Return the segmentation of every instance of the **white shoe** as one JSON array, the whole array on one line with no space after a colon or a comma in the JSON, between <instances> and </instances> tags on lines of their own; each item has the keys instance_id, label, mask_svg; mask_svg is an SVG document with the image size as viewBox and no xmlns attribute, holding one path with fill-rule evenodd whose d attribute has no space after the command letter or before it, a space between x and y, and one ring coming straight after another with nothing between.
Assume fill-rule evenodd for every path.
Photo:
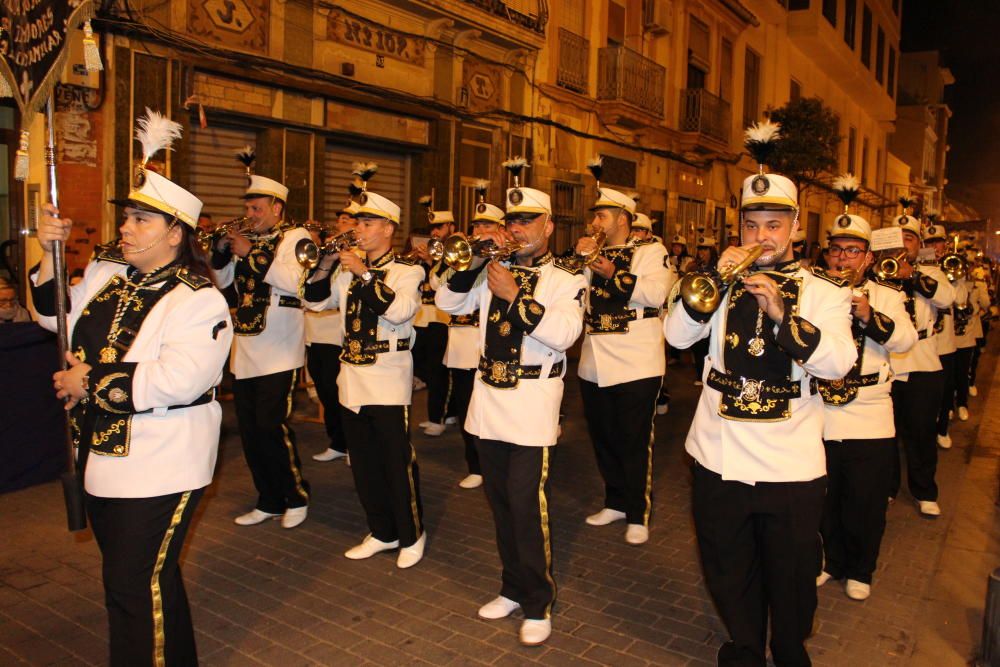
<instances>
[{"instance_id":1,"label":"white shoe","mask_svg":"<svg viewBox=\"0 0 1000 667\"><path fill-rule=\"evenodd\" d=\"M870 585L856 580L848 579L845 585L845 591L848 597L854 600L861 601L867 599L870 595L871 589Z\"/></svg>"},{"instance_id":2,"label":"white shoe","mask_svg":"<svg viewBox=\"0 0 1000 667\"><path fill-rule=\"evenodd\" d=\"M940 433L937 437L937 445L943 449L950 449L953 443L950 435L940 435Z\"/></svg>"},{"instance_id":3,"label":"white shoe","mask_svg":"<svg viewBox=\"0 0 1000 667\"><path fill-rule=\"evenodd\" d=\"M301 506L303 507L290 508L286 510L282 517L281 522L282 528L290 529L296 527L305 521L307 517L308 506Z\"/></svg>"},{"instance_id":4,"label":"white shoe","mask_svg":"<svg viewBox=\"0 0 1000 667\"><path fill-rule=\"evenodd\" d=\"M917 501L919 506L920 514L931 517L937 517L942 513L937 502L933 501L924 501Z\"/></svg>"},{"instance_id":5,"label":"white shoe","mask_svg":"<svg viewBox=\"0 0 1000 667\"><path fill-rule=\"evenodd\" d=\"M351 460L349 452L348 452L346 457L346 461L345 462L347 467L351 467Z\"/></svg>"},{"instance_id":6,"label":"white shoe","mask_svg":"<svg viewBox=\"0 0 1000 667\"><path fill-rule=\"evenodd\" d=\"M957 411L958 413L958 417L960 421L968 421L969 417L969 412L967 408L968 407L960 406Z\"/></svg>"},{"instance_id":7,"label":"white shoe","mask_svg":"<svg viewBox=\"0 0 1000 667\"><path fill-rule=\"evenodd\" d=\"M264 512L254 508L253 510L245 514L239 516L234 519L234 523L241 526L250 526L259 524L270 519L273 519L282 516L281 514L276 514Z\"/></svg>"},{"instance_id":8,"label":"white shoe","mask_svg":"<svg viewBox=\"0 0 1000 667\"><path fill-rule=\"evenodd\" d=\"M623 512L607 508L604 508L600 511L591 515L586 518L586 523L590 525L597 526L607 525L616 521L624 520L627 515Z\"/></svg>"},{"instance_id":9,"label":"white shoe","mask_svg":"<svg viewBox=\"0 0 1000 667\"><path fill-rule=\"evenodd\" d=\"M538 646L545 642L551 634L551 621L548 619L541 620L533 619L525 619L522 623L519 634L520 643L525 646Z\"/></svg>"},{"instance_id":10,"label":"white shoe","mask_svg":"<svg viewBox=\"0 0 1000 667\"><path fill-rule=\"evenodd\" d=\"M520 608L520 604L510 599L503 596L499 596L478 609L478 616L486 620L496 620L508 617L512 613Z\"/></svg>"},{"instance_id":11,"label":"white shoe","mask_svg":"<svg viewBox=\"0 0 1000 667\"><path fill-rule=\"evenodd\" d=\"M381 552L395 549L399 547L399 542L396 540L389 542L383 542L375 538L370 533L360 544L350 549L344 554L348 559L357 560L367 559Z\"/></svg>"},{"instance_id":12,"label":"white shoe","mask_svg":"<svg viewBox=\"0 0 1000 667\"><path fill-rule=\"evenodd\" d=\"M816 584L817 588L822 586L833 578L832 575L824 570L820 575L816 577Z\"/></svg>"},{"instance_id":13,"label":"white shoe","mask_svg":"<svg viewBox=\"0 0 1000 667\"><path fill-rule=\"evenodd\" d=\"M446 428L444 424L436 423L429 423L424 429L424 434L430 436L435 437L439 436L445 432Z\"/></svg>"},{"instance_id":14,"label":"white shoe","mask_svg":"<svg viewBox=\"0 0 1000 667\"><path fill-rule=\"evenodd\" d=\"M472 489L480 487L483 483L483 477L479 474L470 474L464 478L459 482L459 486L464 489Z\"/></svg>"},{"instance_id":15,"label":"white shoe","mask_svg":"<svg viewBox=\"0 0 1000 667\"><path fill-rule=\"evenodd\" d=\"M628 524L625 534L625 539L628 544L635 545L641 545L647 542L649 537L649 532L646 526L639 524Z\"/></svg>"},{"instance_id":16,"label":"white shoe","mask_svg":"<svg viewBox=\"0 0 1000 667\"><path fill-rule=\"evenodd\" d=\"M313 460L321 462L327 462L336 460L347 456L346 452L342 452L332 448L328 448L320 453L312 456Z\"/></svg>"},{"instance_id":17,"label":"white shoe","mask_svg":"<svg viewBox=\"0 0 1000 667\"><path fill-rule=\"evenodd\" d=\"M446 426L451 425L458 425L459 421L457 417L455 416L450 416L446 418L444 422Z\"/></svg>"},{"instance_id":18,"label":"white shoe","mask_svg":"<svg viewBox=\"0 0 1000 667\"><path fill-rule=\"evenodd\" d=\"M423 556L426 542L426 532L424 532L413 545L400 549L397 559L397 567L401 569L407 569L419 563Z\"/></svg>"},{"instance_id":19,"label":"white shoe","mask_svg":"<svg viewBox=\"0 0 1000 667\"><path fill-rule=\"evenodd\" d=\"M664 404L657 403L656 408L656 415L666 415L669 411L669 403L662 403Z\"/></svg>"},{"instance_id":20,"label":"white shoe","mask_svg":"<svg viewBox=\"0 0 1000 667\"><path fill-rule=\"evenodd\" d=\"M418 424L418 428L424 429L430 426L435 423L428 420L427 420Z\"/></svg>"},{"instance_id":21,"label":"white shoe","mask_svg":"<svg viewBox=\"0 0 1000 667\"><path fill-rule=\"evenodd\" d=\"M703 386L703 382L700 380L695 380L693 384L694 386L698 387Z\"/></svg>"},{"instance_id":22,"label":"white shoe","mask_svg":"<svg viewBox=\"0 0 1000 667\"><path fill-rule=\"evenodd\" d=\"M978 391L975 385L970 385L968 392L970 396L974 397L978 396Z\"/></svg>"}]
</instances>

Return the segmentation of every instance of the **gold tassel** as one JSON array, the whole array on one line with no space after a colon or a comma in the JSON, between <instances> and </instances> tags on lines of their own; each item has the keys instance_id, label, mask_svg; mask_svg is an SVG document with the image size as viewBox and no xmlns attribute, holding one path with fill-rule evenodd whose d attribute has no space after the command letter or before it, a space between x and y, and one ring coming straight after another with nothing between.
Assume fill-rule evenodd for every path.
<instances>
[{"instance_id":1,"label":"gold tassel","mask_svg":"<svg viewBox=\"0 0 1000 667\"><path fill-rule=\"evenodd\" d=\"M8 98L13 97L13 92L10 85L9 81L4 76L0 75L0 98Z\"/></svg>"},{"instance_id":2,"label":"gold tassel","mask_svg":"<svg viewBox=\"0 0 1000 667\"><path fill-rule=\"evenodd\" d=\"M84 38L83 42L84 48L84 57L85 67L88 72L93 72L100 71L104 69L96 39L89 19L84 24Z\"/></svg>"},{"instance_id":3,"label":"gold tassel","mask_svg":"<svg viewBox=\"0 0 1000 667\"><path fill-rule=\"evenodd\" d=\"M19 147L16 152L15 167L15 179L19 181L24 181L28 178L29 172L29 131L21 131Z\"/></svg>"}]
</instances>

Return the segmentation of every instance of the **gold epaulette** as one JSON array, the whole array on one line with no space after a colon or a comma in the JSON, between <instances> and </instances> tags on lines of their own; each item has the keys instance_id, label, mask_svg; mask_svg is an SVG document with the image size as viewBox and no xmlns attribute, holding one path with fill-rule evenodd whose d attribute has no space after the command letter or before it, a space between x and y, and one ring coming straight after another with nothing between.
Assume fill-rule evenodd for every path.
<instances>
[{"instance_id":1,"label":"gold epaulette","mask_svg":"<svg viewBox=\"0 0 1000 667\"><path fill-rule=\"evenodd\" d=\"M418 264L419 260L418 258L411 258L405 257L401 255L396 255L393 260L395 263L407 266L414 266Z\"/></svg>"},{"instance_id":2,"label":"gold epaulette","mask_svg":"<svg viewBox=\"0 0 1000 667\"><path fill-rule=\"evenodd\" d=\"M123 265L128 264L117 242L110 242L108 243L99 245L94 247L94 259L98 261L105 261Z\"/></svg>"},{"instance_id":3,"label":"gold epaulette","mask_svg":"<svg viewBox=\"0 0 1000 667\"><path fill-rule=\"evenodd\" d=\"M177 279L195 291L214 285L211 279L204 276L190 272L187 268L180 268L177 273Z\"/></svg>"},{"instance_id":4,"label":"gold epaulette","mask_svg":"<svg viewBox=\"0 0 1000 667\"><path fill-rule=\"evenodd\" d=\"M583 268L576 265L568 258L558 257L554 259L553 264L558 268L572 275L583 275Z\"/></svg>"},{"instance_id":5,"label":"gold epaulette","mask_svg":"<svg viewBox=\"0 0 1000 667\"><path fill-rule=\"evenodd\" d=\"M839 287L844 287L848 285L847 281L841 278L830 275L826 270L820 267L814 265L810 267L811 272L816 276Z\"/></svg>"},{"instance_id":6,"label":"gold epaulette","mask_svg":"<svg viewBox=\"0 0 1000 667\"><path fill-rule=\"evenodd\" d=\"M887 281L876 278L872 280L872 281L879 285L893 290L899 292L903 291L903 288L901 284L897 284Z\"/></svg>"}]
</instances>

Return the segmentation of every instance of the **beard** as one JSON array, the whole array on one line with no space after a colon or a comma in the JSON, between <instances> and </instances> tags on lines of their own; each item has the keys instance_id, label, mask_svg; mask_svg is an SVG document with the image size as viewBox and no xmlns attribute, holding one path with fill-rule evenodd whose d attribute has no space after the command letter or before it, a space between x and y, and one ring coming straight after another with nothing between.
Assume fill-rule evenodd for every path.
<instances>
[{"instance_id":1,"label":"beard","mask_svg":"<svg viewBox=\"0 0 1000 667\"><path fill-rule=\"evenodd\" d=\"M789 244L787 241L783 244L773 249L766 249L757 260L755 264L759 266L772 266L782 260L787 250Z\"/></svg>"}]
</instances>

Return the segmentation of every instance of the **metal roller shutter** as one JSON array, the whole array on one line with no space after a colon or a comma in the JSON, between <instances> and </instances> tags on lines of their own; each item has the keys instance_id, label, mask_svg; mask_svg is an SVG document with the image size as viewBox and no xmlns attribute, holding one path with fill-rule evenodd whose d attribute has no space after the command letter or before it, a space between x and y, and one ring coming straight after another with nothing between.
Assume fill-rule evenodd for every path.
<instances>
[{"instance_id":1,"label":"metal roller shutter","mask_svg":"<svg viewBox=\"0 0 1000 667\"><path fill-rule=\"evenodd\" d=\"M329 143L326 148L324 171L324 204L325 220L331 220L335 218L337 210L342 207L348 196L348 185L355 177L351 174L353 162L376 162L380 168L370 183L370 188L401 206L401 233L397 234L395 241L397 247L404 245L411 226L408 211L409 158L404 155L362 150Z\"/></svg>"},{"instance_id":2,"label":"metal roller shutter","mask_svg":"<svg viewBox=\"0 0 1000 667\"><path fill-rule=\"evenodd\" d=\"M246 189L246 178L243 166L234 158L237 151L247 144L256 145L256 133L252 130L238 128L213 126L205 129L196 128L191 134L192 142L191 186L194 194L204 202L203 211L212 215L214 222L218 223L243 215L242 196Z\"/></svg>"}]
</instances>

